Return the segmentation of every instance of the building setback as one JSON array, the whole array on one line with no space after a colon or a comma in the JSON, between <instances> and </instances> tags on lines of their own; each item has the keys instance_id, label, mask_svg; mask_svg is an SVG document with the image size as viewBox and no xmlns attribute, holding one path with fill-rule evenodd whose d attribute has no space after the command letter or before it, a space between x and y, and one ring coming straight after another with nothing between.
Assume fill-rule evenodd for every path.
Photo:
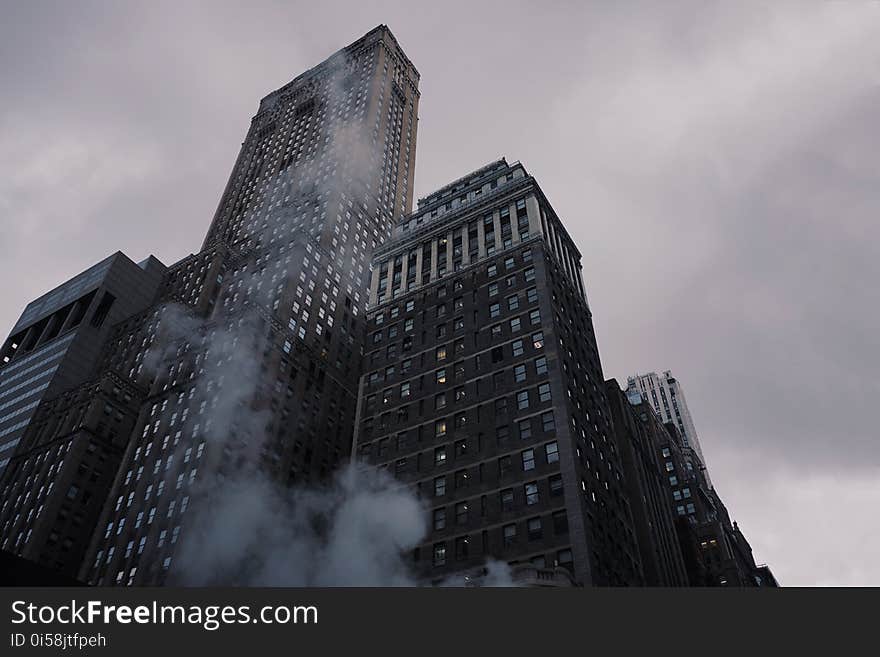
<instances>
[{"instance_id":1,"label":"building setback","mask_svg":"<svg viewBox=\"0 0 880 657\"><path fill-rule=\"evenodd\" d=\"M540 188L522 165L501 160L491 163L419 201L418 211L402 219L392 239L377 251L373 269L367 347L356 438L358 458L386 468L414 488L431 508L431 535L414 554L415 568L425 578L435 580L472 568L489 558L544 567L564 566L578 584L624 585L642 583L642 572L589 309L581 274L580 255Z\"/></svg>"}]
</instances>

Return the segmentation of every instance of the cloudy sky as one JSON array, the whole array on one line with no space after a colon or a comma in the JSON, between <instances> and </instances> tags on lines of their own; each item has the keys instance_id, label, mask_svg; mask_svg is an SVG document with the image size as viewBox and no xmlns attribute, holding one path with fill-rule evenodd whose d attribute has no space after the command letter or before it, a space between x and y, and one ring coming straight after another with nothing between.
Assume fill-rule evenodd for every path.
<instances>
[{"instance_id":1,"label":"cloudy sky","mask_svg":"<svg viewBox=\"0 0 880 657\"><path fill-rule=\"evenodd\" d=\"M0 332L7 334L25 303L119 248L135 260L152 253L168 264L198 249L259 99L381 22L389 25L422 75L416 183L418 197L500 156L521 161L538 180L579 245L606 377L671 368L685 389L716 487L753 545L757 561L768 562L783 585L880 585L880 433L872 404L879 398L880 162L880 5L873 3L645 3L425 2L55 2L3 0L0 28L0 244Z\"/></svg>"}]
</instances>

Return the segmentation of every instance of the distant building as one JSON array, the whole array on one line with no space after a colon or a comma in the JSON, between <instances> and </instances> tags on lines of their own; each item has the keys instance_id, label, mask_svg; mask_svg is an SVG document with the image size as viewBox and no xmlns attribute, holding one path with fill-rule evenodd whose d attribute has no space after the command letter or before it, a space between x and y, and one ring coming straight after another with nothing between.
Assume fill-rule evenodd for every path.
<instances>
[{"instance_id":1,"label":"distant building","mask_svg":"<svg viewBox=\"0 0 880 657\"><path fill-rule=\"evenodd\" d=\"M646 402L640 399L633 405L614 379L604 382L612 415L614 428L644 572L644 584L648 586L688 586L688 579L676 528L676 520L670 500L668 473L660 460L661 450L657 447L670 441L665 428L656 417Z\"/></svg>"},{"instance_id":2,"label":"distant building","mask_svg":"<svg viewBox=\"0 0 880 657\"><path fill-rule=\"evenodd\" d=\"M694 423L681 386L677 379L667 369L661 376L654 372L627 377L627 389L630 394L634 391L639 391L652 406L662 422L674 424L682 437L683 445L694 450L703 467L707 467Z\"/></svg>"}]
</instances>

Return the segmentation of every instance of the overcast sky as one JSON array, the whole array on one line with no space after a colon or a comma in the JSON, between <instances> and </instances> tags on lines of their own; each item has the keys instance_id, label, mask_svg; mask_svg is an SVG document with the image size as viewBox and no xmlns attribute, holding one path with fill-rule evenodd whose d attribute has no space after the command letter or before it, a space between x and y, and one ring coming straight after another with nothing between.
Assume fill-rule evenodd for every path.
<instances>
[{"instance_id":1,"label":"overcast sky","mask_svg":"<svg viewBox=\"0 0 880 657\"><path fill-rule=\"evenodd\" d=\"M750 541L759 562L768 562L783 585L880 585L880 438L875 410L880 391L878 280L880 273L880 3L712 3L388 2L54 2L1 0L0 5L0 332L6 335L27 302L118 249L137 261L152 252L167 265L199 248L259 99L380 23L387 23L422 75L416 178L417 198L502 155L522 162L537 179L580 248L605 376L624 381L628 373L670 369L683 384L716 488Z\"/></svg>"}]
</instances>

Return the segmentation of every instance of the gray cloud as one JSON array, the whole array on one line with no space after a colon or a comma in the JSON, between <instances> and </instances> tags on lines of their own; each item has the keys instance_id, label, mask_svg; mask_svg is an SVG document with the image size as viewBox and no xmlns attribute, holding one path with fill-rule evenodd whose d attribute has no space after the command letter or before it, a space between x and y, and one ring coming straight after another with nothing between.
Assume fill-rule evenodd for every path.
<instances>
[{"instance_id":1,"label":"gray cloud","mask_svg":"<svg viewBox=\"0 0 880 657\"><path fill-rule=\"evenodd\" d=\"M0 323L10 327L26 302L119 247L136 259L153 252L168 263L198 248L259 98L380 22L388 23L423 76L416 181L419 196L502 154L522 161L537 178L580 246L606 376L670 367L684 384L716 485L751 541L758 559L769 561L784 584L880 584L880 537L875 516L880 451L870 407L878 392L876 280L880 277L880 165L877 133L880 8L873 4L609 3L508 3L477 6L433 3L156 3L137 5L32 2L6 7L0 33L0 77L5 81L0 116L0 273L6 281Z\"/></svg>"}]
</instances>

